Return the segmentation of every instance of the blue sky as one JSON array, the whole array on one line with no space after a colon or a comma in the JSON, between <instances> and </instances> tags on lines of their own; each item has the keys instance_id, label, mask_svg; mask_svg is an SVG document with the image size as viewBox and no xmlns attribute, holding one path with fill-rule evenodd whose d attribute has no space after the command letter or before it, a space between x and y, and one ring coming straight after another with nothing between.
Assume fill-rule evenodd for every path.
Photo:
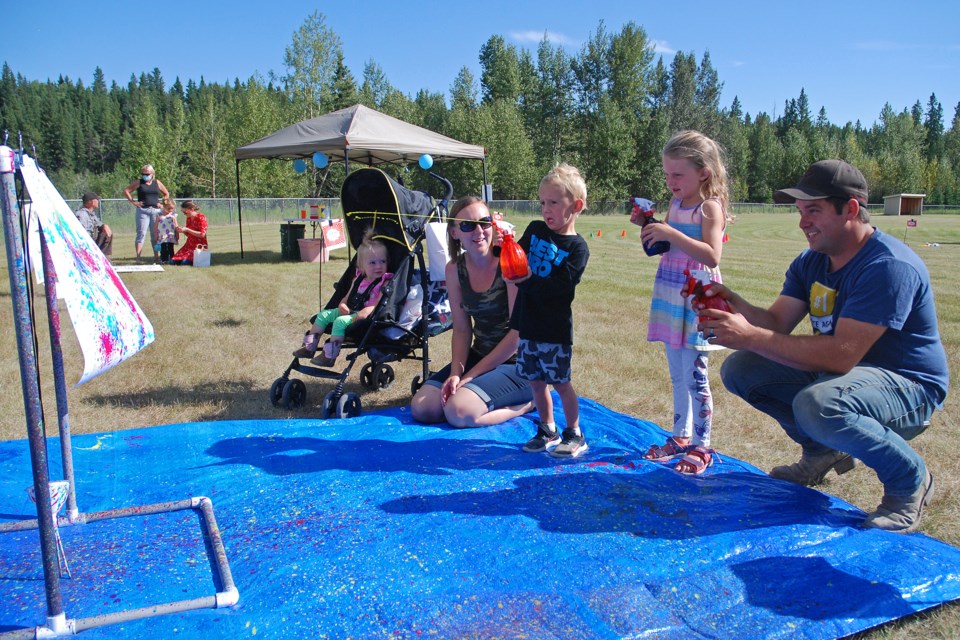
<instances>
[{"instance_id":1,"label":"blue sky","mask_svg":"<svg viewBox=\"0 0 960 640\"><path fill-rule=\"evenodd\" d=\"M698 62L707 50L724 86L720 105L727 107L737 95L747 113L782 114L784 102L805 90L814 116L822 105L830 121L838 125L859 119L866 127L875 122L887 101L898 112L920 101L925 108L932 92L943 106L945 126L949 127L960 97L960 2L842 0L710 2L695 0L632 2L625 0L552 1L454 0L309 2L285 0L215 2L206 0L130 3L102 0L92 3L43 0L3 1L4 30L0 58L29 80L55 79L62 74L89 84L98 65L110 80L125 84L130 77L159 67L169 87L176 77L224 83L254 75L284 74L283 55L294 33L313 10L319 10L342 41L348 67L359 83L366 62L376 61L394 86L413 97L422 88L447 95L461 67L468 66L479 79L478 51L491 35L502 35L508 43L534 52L544 34L574 56L602 22L611 33L631 21L644 28L668 64L676 51L695 52Z\"/></svg>"}]
</instances>

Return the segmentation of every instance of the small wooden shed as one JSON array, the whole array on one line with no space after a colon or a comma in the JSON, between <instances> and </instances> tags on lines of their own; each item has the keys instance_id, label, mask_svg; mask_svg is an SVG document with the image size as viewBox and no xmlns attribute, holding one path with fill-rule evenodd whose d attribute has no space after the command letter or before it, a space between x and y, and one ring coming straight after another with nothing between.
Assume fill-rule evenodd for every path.
<instances>
[{"instance_id":1,"label":"small wooden shed","mask_svg":"<svg viewBox=\"0 0 960 640\"><path fill-rule=\"evenodd\" d=\"M926 194L897 194L884 197L884 215L922 215L923 201Z\"/></svg>"}]
</instances>

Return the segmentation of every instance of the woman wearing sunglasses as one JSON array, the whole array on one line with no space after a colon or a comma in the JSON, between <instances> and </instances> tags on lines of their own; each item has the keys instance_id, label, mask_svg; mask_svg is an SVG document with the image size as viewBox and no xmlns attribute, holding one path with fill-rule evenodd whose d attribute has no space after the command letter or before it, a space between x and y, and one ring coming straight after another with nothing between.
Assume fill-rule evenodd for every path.
<instances>
[{"instance_id":1,"label":"woman wearing sunglasses","mask_svg":"<svg viewBox=\"0 0 960 640\"><path fill-rule=\"evenodd\" d=\"M499 260L494 251L494 231L491 214L486 204L477 196L467 196L455 201L447 227L447 237L450 260L445 269L447 289L453 318L451 363L427 380L411 401L411 412L416 420L427 423L447 422L453 427L476 427L497 424L531 411L533 406L529 383L518 376L514 362L518 343L518 331L509 329L509 321L517 292L516 286L504 280L500 271Z\"/></svg>"}]
</instances>

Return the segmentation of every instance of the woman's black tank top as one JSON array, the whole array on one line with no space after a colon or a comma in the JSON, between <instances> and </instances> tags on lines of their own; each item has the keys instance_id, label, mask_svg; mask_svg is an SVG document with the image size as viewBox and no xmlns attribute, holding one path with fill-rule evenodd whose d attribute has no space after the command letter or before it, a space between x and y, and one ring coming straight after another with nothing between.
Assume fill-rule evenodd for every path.
<instances>
[{"instance_id":1,"label":"woman's black tank top","mask_svg":"<svg viewBox=\"0 0 960 640\"><path fill-rule=\"evenodd\" d=\"M137 191L139 200L145 208L155 208L159 205L160 197L160 190L156 177L150 183L146 183L141 177Z\"/></svg>"}]
</instances>

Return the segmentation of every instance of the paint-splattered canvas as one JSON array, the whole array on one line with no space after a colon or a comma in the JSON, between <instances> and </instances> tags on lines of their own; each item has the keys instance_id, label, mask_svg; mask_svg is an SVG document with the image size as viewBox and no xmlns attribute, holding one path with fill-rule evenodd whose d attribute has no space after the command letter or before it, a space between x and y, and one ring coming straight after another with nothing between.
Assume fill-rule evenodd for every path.
<instances>
[{"instance_id":1,"label":"paint-splattered canvas","mask_svg":"<svg viewBox=\"0 0 960 640\"><path fill-rule=\"evenodd\" d=\"M24 155L20 170L31 199L31 213L38 220L55 268L58 296L64 299L84 356L84 372L77 384L82 384L126 359L153 342L155 335L152 325L119 277L110 262L101 252L54 186L32 158ZM33 246L31 254L39 257L39 249ZM30 233L31 242L37 237Z\"/></svg>"}]
</instances>

